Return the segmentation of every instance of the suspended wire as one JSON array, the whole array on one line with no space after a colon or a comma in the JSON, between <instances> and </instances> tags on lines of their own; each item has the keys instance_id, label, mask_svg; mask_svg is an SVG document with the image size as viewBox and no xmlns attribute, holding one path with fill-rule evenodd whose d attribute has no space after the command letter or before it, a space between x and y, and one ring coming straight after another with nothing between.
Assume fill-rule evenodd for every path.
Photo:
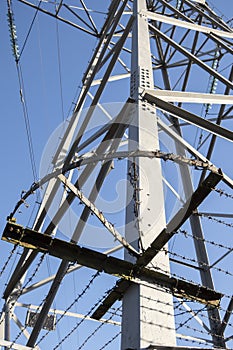
<instances>
[{"instance_id":1,"label":"suspended wire","mask_svg":"<svg viewBox=\"0 0 233 350\"><path fill-rule=\"evenodd\" d=\"M183 310L184 306L183 307L184 300L179 300L175 301L175 299L172 303L170 302L165 302L158 299L155 299L151 297L147 297L142 295L141 297L146 300L151 301L153 301L159 304L161 304L161 306L159 309L155 309L151 308L151 310L155 310L164 314L165 312L168 316L172 315L171 313L167 312L167 313L163 310L164 308L164 306L169 306L173 307L173 310L176 311L181 311L187 314L187 315L193 313L191 312L201 311L200 309L195 309L190 307L190 310L185 309L185 312L184 309ZM206 311L207 312L208 310L205 305L202 309L202 313L198 312L201 316L208 320L211 320L209 319L216 321L216 319L214 316L210 316L206 314L203 313L203 311ZM189 300L185 300L186 305L188 303L190 303L195 305L198 304L194 301ZM219 309L219 310L223 311L227 311L227 310L220 306ZM229 327L230 325L233 329L233 325L229 323ZM175 316L177 317L180 315L176 313Z\"/></svg>"},{"instance_id":2,"label":"suspended wire","mask_svg":"<svg viewBox=\"0 0 233 350\"><path fill-rule=\"evenodd\" d=\"M11 0L7 0L8 10L8 20L10 31L10 32L12 47L13 54L15 59L18 78L20 90L20 97L23 109L23 112L26 130L27 137L28 141L29 153L31 164L34 181L36 182L38 178L37 173L34 153L33 146L31 130L29 116L26 102L25 97L25 91L22 71L19 60L20 58L19 50L17 41L16 26L14 20L14 15L13 13Z\"/></svg>"},{"instance_id":3,"label":"suspended wire","mask_svg":"<svg viewBox=\"0 0 233 350\"><path fill-rule=\"evenodd\" d=\"M117 315L115 316L122 317L122 312L120 313L116 313L116 309L114 308L110 308L112 309L109 309L107 313Z\"/></svg>"},{"instance_id":4,"label":"suspended wire","mask_svg":"<svg viewBox=\"0 0 233 350\"><path fill-rule=\"evenodd\" d=\"M232 67L232 63L229 64L220 70L219 69L219 73L221 73L228 69L230 67Z\"/></svg>"},{"instance_id":5,"label":"suspended wire","mask_svg":"<svg viewBox=\"0 0 233 350\"><path fill-rule=\"evenodd\" d=\"M183 300L181 301L175 301L172 303L166 302L148 297L142 296L142 298L146 299L149 301L153 301L160 304L167 306L173 306L173 304L178 304L174 306L174 310L178 311L176 310L183 311L178 314L177 312L175 313L175 317L177 326L176 331L180 328L186 328L191 329L196 332L201 332L202 334L209 335L217 337L222 337L217 334L216 334L210 331L210 329L205 327L202 325L202 329L204 327L206 331L203 331L186 324L192 320L196 320L199 323L196 319L196 318L199 314L199 319L201 320L200 316L204 318L209 321L210 320L216 321L216 317L207 315L208 310L206 305L200 309L195 309L190 307L190 310L185 310L184 312L183 305ZM144 306L144 308L146 308L152 311L155 311L168 316L173 316L173 313L169 312L166 312L164 307L162 305L159 309L151 307L149 308ZM186 315L191 315L189 318L182 322L182 323L178 321L178 318L181 314L181 316ZM150 324L161 328L169 328L158 323L150 322ZM187 301L185 302L194 303L195 306L196 305L195 301ZM222 311L227 311L221 307L219 309ZM228 324L229 327L233 327L233 325L229 323ZM169 329L172 330L171 326ZM202 312L205 311L205 314Z\"/></svg>"},{"instance_id":6,"label":"suspended wire","mask_svg":"<svg viewBox=\"0 0 233 350\"><path fill-rule=\"evenodd\" d=\"M62 82L61 65L61 58L60 41L59 32L58 19L56 19L56 33L57 51L58 62L59 80L60 92L61 104L62 120L63 124L65 119L64 106L64 102L63 93Z\"/></svg>"},{"instance_id":7,"label":"suspended wire","mask_svg":"<svg viewBox=\"0 0 233 350\"><path fill-rule=\"evenodd\" d=\"M197 148L198 152L208 140L212 135L210 134L207 135L204 139L203 141L203 132L202 132L199 138L199 142Z\"/></svg>"},{"instance_id":8,"label":"suspended wire","mask_svg":"<svg viewBox=\"0 0 233 350\"><path fill-rule=\"evenodd\" d=\"M150 265L152 269L153 270L161 272L172 277L177 278L183 281L188 282L192 284L196 284L200 289L202 286L202 285L197 283L197 282L192 280L173 272L172 274L170 270L167 270L163 268L156 266L152 263L150 263ZM164 291L173 295L173 291L168 288L170 287L164 287L161 283L160 285L158 281L158 285L159 285L164 288ZM228 298L231 298L231 296L226 294L222 294L222 298L224 296ZM224 273L227 275L229 275L229 273ZM191 296L192 300L194 300L193 297L192 298ZM198 291L197 294L196 296L198 296Z\"/></svg>"},{"instance_id":9,"label":"suspended wire","mask_svg":"<svg viewBox=\"0 0 233 350\"><path fill-rule=\"evenodd\" d=\"M31 276L27 282L17 294L17 299L21 296L24 290L27 286L30 283L37 273L45 257L47 257L46 254L43 254L40 258L40 259L34 271ZM37 307L34 314L31 319L32 321L36 321L39 310L43 307L42 306L46 300L47 297L45 297L40 303ZM21 335L26 330L27 326L27 324L25 324L25 326L21 328L18 334L13 341L10 346L10 350L11 349ZM15 298L15 300L10 309L11 310L14 306L17 300ZM47 265L48 267L48 264Z\"/></svg>"},{"instance_id":10,"label":"suspended wire","mask_svg":"<svg viewBox=\"0 0 233 350\"><path fill-rule=\"evenodd\" d=\"M27 33L26 37L22 46L22 48L19 55L19 61L21 58L22 54L24 50L28 40L34 24L36 18L39 11L39 9L43 0L40 0L39 4L38 5L33 18L31 24Z\"/></svg>"},{"instance_id":11,"label":"suspended wire","mask_svg":"<svg viewBox=\"0 0 233 350\"><path fill-rule=\"evenodd\" d=\"M23 108L24 117L26 130L28 142L29 151L31 164L33 176L35 183L38 179L36 165L34 152L33 145L31 129L30 124L29 116L26 102L25 97L25 91L24 86L22 73L21 68L19 63L18 62L17 69L20 87L20 95Z\"/></svg>"},{"instance_id":12,"label":"suspended wire","mask_svg":"<svg viewBox=\"0 0 233 350\"><path fill-rule=\"evenodd\" d=\"M89 13L90 12L100 14L107 15L108 13L106 12L95 10L89 8L87 9ZM70 8L73 8L81 11L85 11L83 7L73 6L75 5L69 5ZM48 0L47 2L49 2Z\"/></svg>"},{"instance_id":13,"label":"suspended wire","mask_svg":"<svg viewBox=\"0 0 233 350\"><path fill-rule=\"evenodd\" d=\"M217 11L221 17L221 19L225 18L226 22L226 23L230 23L233 19L233 18L229 19L230 18L225 15L227 14L225 14L217 7L216 6L212 1L208 1L208 4L210 4L212 8L212 10Z\"/></svg>"},{"instance_id":14,"label":"suspended wire","mask_svg":"<svg viewBox=\"0 0 233 350\"><path fill-rule=\"evenodd\" d=\"M104 349L113 342L116 338L120 336L121 332L122 331L118 332L114 337L111 338L113 339L111 339L100 348L99 350L103 350Z\"/></svg>"},{"instance_id":15,"label":"suspended wire","mask_svg":"<svg viewBox=\"0 0 233 350\"><path fill-rule=\"evenodd\" d=\"M228 193L222 189L214 188L212 190L218 193L219 193L220 196L225 196L227 198L233 199L233 195Z\"/></svg>"},{"instance_id":16,"label":"suspended wire","mask_svg":"<svg viewBox=\"0 0 233 350\"><path fill-rule=\"evenodd\" d=\"M189 331L191 330L195 332L196 333L202 334L203 335L207 335L207 334L213 337L213 336L217 338L224 339L224 336L211 332L204 331L200 329L198 329L189 325L185 324L181 327L184 328L185 328L189 330Z\"/></svg>"},{"instance_id":17,"label":"suspended wire","mask_svg":"<svg viewBox=\"0 0 233 350\"><path fill-rule=\"evenodd\" d=\"M193 309L193 308L189 310L183 308L183 301L184 300L171 303L162 301L158 299L154 299L150 297L141 296L142 298L147 300L148 301L153 301L157 303L155 304L161 304L161 306L159 309L150 307L142 306L142 308L144 308L161 313L161 314L169 316L173 316L173 312L167 312L165 311L165 307L169 306L173 308L174 311L176 311L175 316L177 319L179 315L190 315L190 314L194 315L194 317L198 314L208 319L209 321L209 317L200 312L207 311L206 305L200 309ZM192 318L193 320L193 317L190 317L189 322ZM180 312L178 315L177 311L181 311ZM211 319L213 318L214 319L211 315L210 317ZM173 305L176 304L177 302L177 305ZM193 314L196 313L196 315Z\"/></svg>"},{"instance_id":18,"label":"suspended wire","mask_svg":"<svg viewBox=\"0 0 233 350\"><path fill-rule=\"evenodd\" d=\"M42 254L34 270L31 275L28 279L26 283L23 286L20 292L19 296L21 295L23 291L32 281L36 275L39 270L40 266L41 266L46 255L45 253L43 254Z\"/></svg>"},{"instance_id":19,"label":"suspended wire","mask_svg":"<svg viewBox=\"0 0 233 350\"><path fill-rule=\"evenodd\" d=\"M67 340L71 335L73 333L74 333L85 320L87 317L91 315L96 308L101 302L101 301L105 299L105 298L108 293L108 291L107 291L102 298L99 299L89 310L84 316L82 320L77 323L76 324L62 339L52 350L55 350L59 348L61 344Z\"/></svg>"},{"instance_id":20,"label":"suspended wire","mask_svg":"<svg viewBox=\"0 0 233 350\"><path fill-rule=\"evenodd\" d=\"M204 317L203 312L203 311L207 311L207 309L206 305L200 309L187 311L187 315L191 315L190 317L181 323L182 322L176 321L177 326L176 327L176 331L181 328L187 329L205 335L217 337L222 339L223 337L224 336L215 333L206 329L204 330L196 328L193 326L187 324L196 318L199 314ZM175 331L175 329L169 326L166 326L160 323L158 323L150 321L150 325L155 326L161 329L167 329L170 331ZM163 310L159 309L145 307L148 309L152 311L160 312L162 314L169 316L173 316L173 313L167 312ZM212 317L210 317L211 318L216 321L216 319ZM206 318L209 319L208 315ZM146 321L141 321L144 322L148 322ZM178 317L178 315L175 316Z\"/></svg>"},{"instance_id":21,"label":"suspended wire","mask_svg":"<svg viewBox=\"0 0 233 350\"><path fill-rule=\"evenodd\" d=\"M180 335L178 335L175 337L181 341L183 341L188 342L193 344L202 345L202 347L204 342L204 345L208 345L212 341L205 339L199 339L199 342L197 339L193 339L193 336L192 338L186 335L182 336ZM215 348L218 348L218 346L215 346ZM186 336L187 338L184 337Z\"/></svg>"},{"instance_id":22,"label":"suspended wire","mask_svg":"<svg viewBox=\"0 0 233 350\"><path fill-rule=\"evenodd\" d=\"M116 309L115 313L112 313L110 317L102 323L88 336L78 348L77 350L81 350L86 344L100 329L110 320L116 315L117 311L119 311L121 308L121 306Z\"/></svg>"},{"instance_id":23,"label":"suspended wire","mask_svg":"<svg viewBox=\"0 0 233 350\"><path fill-rule=\"evenodd\" d=\"M189 233L185 230L180 229L177 233L181 233L182 234L187 238L191 238L202 241L203 242L207 243L220 248L224 248L232 251L233 247L230 247L214 241L207 240L207 239L196 236Z\"/></svg>"},{"instance_id":24,"label":"suspended wire","mask_svg":"<svg viewBox=\"0 0 233 350\"><path fill-rule=\"evenodd\" d=\"M206 320L208 321L211 320L216 321L216 318L213 316L208 315L208 312L207 307L204 311L205 311L205 314L204 314L202 309L202 312L197 313L199 314L199 319L200 317L200 316ZM223 322L228 325L229 328L233 328L233 324L228 322ZM219 310L224 312L229 311L221 307L219 307ZM187 309L187 313L192 313L196 311L197 311L192 308L189 312ZM208 333L209 334L211 334L209 329L205 327L204 327ZM184 310L181 307L177 310ZM177 317L180 316L176 314L175 316ZM187 304L187 300L185 303ZM183 305L183 302L182 303Z\"/></svg>"},{"instance_id":25,"label":"suspended wire","mask_svg":"<svg viewBox=\"0 0 233 350\"><path fill-rule=\"evenodd\" d=\"M74 273L72 273L73 289L74 296L75 295L77 295L77 285L76 283L77 281ZM76 333L76 339L77 337L76 341L78 345L79 342L79 335L77 331ZM77 313L78 313L78 309L77 302L74 307L74 311ZM69 225L70 223L70 214L69 216ZM61 340L60 338L59 341Z\"/></svg>"},{"instance_id":26,"label":"suspended wire","mask_svg":"<svg viewBox=\"0 0 233 350\"><path fill-rule=\"evenodd\" d=\"M210 215L207 215L203 213L198 213L195 215L197 215L202 218L205 218L211 221L213 221L217 223L222 224L228 227L233 228L233 223L229 223L223 220L218 219Z\"/></svg>"},{"instance_id":27,"label":"suspended wire","mask_svg":"<svg viewBox=\"0 0 233 350\"><path fill-rule=\"evenodd\" d=\"M185 328L191 329L195 331L200 331L196 329L189 326L188 326ZM61 340L63 341L60 341L60 346L61 344L61 343L65 340ZM197 311L199 312L202 310ZM202 332L205 334L207 333ZM97 272L97 274L98 274L98 273ZM92 310L93 310L93 309L92 308ZM88 312L88 314L89 314L89 313ZM160 326L161 326L161 325L160 324ZM76 326L76 328L77 328L77 327ZM109 345L109 342L108 343Z\"/></svg>"},{"instance_id":28,"label":"suspended wire","mask_svg":"<svg viewBox=\"0 0 233 350\"><path fill-rule=\"evenodd\" d=\"M12 265L10 269L9 270L8 275L6 279L6 281L9 281L10 277L12 274L17 258L17 255L21 256L22 254L22 247L20 247L20 248L16 253L14 258L14 262L13 260Z\"/></svg>"},{"instance_id":29,"label":"suspended wire","mask_svg":"<svg viewBox=\"0 0 233 350\"><path fill-rule=\"evenodd\" d=\"M186 320L182 323L181 323L177 326L176 331L183 327L190 321L193 319L201 312L205 309L206 309L206 306L203 307L203 308L194 312L193 310L193 314Z\"/></svg>"},{"instance_id":30,"label":"suspended wire","mask_svg":"<svg viewBox=\"0 0 233 350\"><path fill-rule=\"evenodd\" d=\"M13 248L9 254L9 255L2 268L0 272L0 278L2 275L5 271L7 267L15 252L19 246L17 243Z\"/></svg>"},{"instance_id":31,"label":"suspended wire","mask_svg":"<svg viewBox=\"0 0 233 350\"><path fill-rule=\"evenodd\" d=\"M232 273L227 270L222 269L214 266L211 266L204 262L197 260L193 258L187 257L183 255L169 251L169 250L164 249L164 250L166 254L170 254L172 256L177 257L183 260L184 261L188 261L194 263L200 264L201 268L206 267L206 268L210 268L222 273L227 274L225 275L233 276L233 273ZM182 264L182 261L175 261L177 262L181 264ZM233 251L233 249L231 250L228 251L231 252ZM196 267L195 265L194 268Z\"/></svg>"},{"instance_id":32,"label":"suspended wire","mask_svg":"<svg viewBox=\"0 0 233 350\"><path fill-rule=\"evenodd\" d=\"M74 305L83 297L90 288L94 281L100 274L100 273L98 270L91 278L90 280L82 291L73 301L64 311L62 315L59 317L55 323L55 327L58 324L72 307ZM49 333L49 331L47 331L39 340L36 345L39 345L43 340ZM59 341L60 346L62 344L64 340Z\"/></svg>"}]
</instances>

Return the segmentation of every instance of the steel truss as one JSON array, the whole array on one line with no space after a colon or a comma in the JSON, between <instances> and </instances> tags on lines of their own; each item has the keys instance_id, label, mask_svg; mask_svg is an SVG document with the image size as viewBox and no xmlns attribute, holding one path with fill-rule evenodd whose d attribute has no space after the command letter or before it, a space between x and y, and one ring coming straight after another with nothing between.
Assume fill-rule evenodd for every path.
<instances>
[{"instance_id":1,"label":"steel truss","mask_svg":"<svg viewBox=\"0 0 233 350\"><path fill-rule=\"evenodd\" d=\"M233 141L233 133L226 122L230 116L233 99L231 94L233 71L228 63L232 56L233 30L208 5L206 1L176 0L139 0L135 1L119 0L111 2L101 28L96 24L90 7L94 2L81 1L78 9L62 1L52 8L48 1L36 5L24 0L18 1L97 38L98 42L83 77L83 85L70 120L54 156L51 172L34 184L21 198L10 215L2 239L23 247L23 251L4 291L5 306L0 317L4 335L0 345L14 349L40 349L38 340L48 316L54 310L53 305L68 275L77 274L85 267L113 276L114 286L89 313L82 317L85 322L102 319L118 301L122 300L122 323L121 349L185 349L185 344L194 342L217 348L227 348L232 338L229 329L233 303L225 290L215 290L213 271L208 252L199 207L207 203L207 211L211 213L211 200L220 181L227 190L233 189L233 182L212 158L217 141L229 144ZM123 164L126 180L127 204L124 209L125 230L117 227L98 204L98 199L106 187L106 183L114 172L119 176L119 164ZM97 220L95 234L102 226L121 245L105 251L90 249L79 245L80 237L86 233L92 214ZM96 118L96 109L100 108L108 116L107 110L101 104L119 91L119 84L128 86L130 77L130 87L121 107L115 115L110 115L110 121L100 126L89 134L85 134L91 121ZM38 308L31 332L16 318L15 310L24 304L20 299L48 285L49 287ZM46 185L46 189L32 228L28 229L16 223L14 218L20 206L32 197L33 193ZM178 245L186 244L181 232L190 230L193 240L189 242L195 252L195 265L173 258L170 245L175 244L174 236L179 238ZM60 262L53 275L42 278L34 283L24 284L26 274L35 265L34 277L42 264L45 254L53 256ZM77 210L78 219L72 227L69 241L58 239L61 222L71 208L77 207L80 202L84 208ZM182 190L178 193L176 181L164 175L163 164L171 163L169 172L179 174ZM175 327L177 300L188 313L186 319ZM184 276L187 280L177 274L173 264L194 269L198 275L191 273ZM9 332L11 322L15 322L21 331L19 336L12 339ZM191 142L193 133L203 133L205 141L197 146ZM195 320L201 324L200 337L196 336L192 322L186 330L184 326ZM59 191L63 191L58 206L51 217L50 211ZM170 141L173 149L161 150L164 134ZM179 208L167 214L169 203L174 203L174 198L179 201ZM166 202L163 191L163 182L170 191ZM22 334L26 337L25 346L16 343ZM218 257L216 264L231 254L230 248L228 253ZM185 306L185 300L192 301L191 307ZM221 299L226 297L227 301L222 308ZM209 118L211 107L215 118ZM118 320L112 320L110 324L119 324ZM64 315L71 316L68 308ZM184 334L177 333L180 327ZM121 253L124 247L124 260ZM182 257L181 253L173 253L178 256ZM119 256L112 256L118 251Z\"/></svg>"}]
</instances>

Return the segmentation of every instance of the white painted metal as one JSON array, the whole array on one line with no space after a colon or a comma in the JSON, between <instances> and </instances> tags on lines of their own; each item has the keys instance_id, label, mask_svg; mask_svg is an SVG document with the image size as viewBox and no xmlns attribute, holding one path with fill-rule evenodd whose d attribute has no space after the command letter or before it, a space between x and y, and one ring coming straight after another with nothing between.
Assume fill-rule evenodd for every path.
<instances>
[{"instance_id":1,"label":"white painted metal","mask_svg":"<svg viewBox=\"0 0 233 350\"><path fill-rule=\"evenodd\" d=\"M121 349L139 349L153 344L162 345L166 342L166 345L174 346L176 344L172 300L172 296L162 290L156 290L148 286L138 284L133 286L128 289L123 298L122 335ZM148 247L152 240L163 230L166 225L164 207L162 176L161 172L160 161L156 159L140 158L130 158L128 164L129 173L133 171L137 172L131 175L139 180L127 179L136 183L128 185L128 205L126 213L126 240L138 247L140 241L143 248ZM134 12L135 20L132 35L131 97L135 99L138 105L134 121L129 128L129 150L149 150L159 149L157 124L155 118L154 111L141 100L140 95L141 88L154 88L151 57L147 19L141 12L146 6L146 0L134 1ZM164 270L169 271L169 264L168 257L162 252L157 258L152 261L153 265L162 267ZM125 258L132 261L132 257L126 253ZM164 313L160 313L161 303L162 301ZM136 201L132 200L132 196L137 197Z\"/></svg>"},{"instance_id":2,"label":"white painted metal","mask_svg":"<svg viewBox=\"0 0 233 350\"><path fill-rule=\"evenodd\" d=\"M193 318L204 328L209 332L211 332L211 330L209 328L203 321L200 317L196 315L194 311L190 307L187 303L180 299L181 303L182 301L182 305L192 316L193 314Z\"/></svg>"},{"instance_id":3,"label":"white painted metal","mask_svg":"<svg viewBox=\"0 0 233 350\"><path fill-rule=\"evenodd\" d=\"M30 335L30 334L27 329L26 329L24 324L21 323L19 319L14 312L12 315L12 321L13 319L15 323L18 327L22 333L26 338L27 339L29 339ZM34 349L36 350L40 350L40 347L39 346L35 346Z\"/></svg>"},{"instance_id":4,"label":"white painted metal","mask_svg":"<svg viewBox=\"0 0 233 350\"><path fill-rule=\"evenodd\" d=\"M97 320L83 314L67 311L65 314L67 317L71 317L88 320L95 322L106 323L114 325L120 326L121 323L116 321L105 319L103 319ZM32 310L36 310L38 313L41 309L42 308L37 305L21 303L17 302L16 305L17 306L25 308ZM50 313L61 315L64 315L64 310L52 309L50 309L49 312Z\"/></svg>"},{"instance_id":5,"label":"white painted metal","mask_svg":"<svg viewBox=\"0 0 233 350\"><path fill-rule=\"evenodd\" d=\"M11 349L20 350L34 350L35 348L30 347L19 344L14 343L13 345L12 342L13 341L8 341L1 339L0 340L0 344L1 346L10 347Z\"/></svg>"},{"instance_id":6,"label":"white painted metal","mask_svg":"<svg viewBox=\"0 0 233 350\"><path fill-rule=\"evenodd\" d=\"M124 73L126 74L121 74L113 76L111 76L108 80L108 82L119 81L117 80L125 79L130 77L130 73ZM94 86L99 85L101 83L102 79L97 79L99 80L94 80L92 84L90 85Z\"/></svg>"},{"instance_id":7,"label":"white painted metal","mask_svg":"<svg viewBox=\"0 0 233 350\"><path fill-rule=\"evenodd\" d=\"M226 104L232 105L233 103L233 96L229 95L214 94L191 92L172 91L170 90L145 90L146 94L147 93L153 94L153 96L163 99L164 101L173 102L193 103L202 104L204 103L209 104L207 103L214 104L223 104L228 105Z\"/></svg>"},{"instance_id":8,"label":"white painted metal","mask_svg":"<svg viewBox=\"0 0 233 350\"><path fill-rule=\"evenodd\" d=\"M190 18L190 22L184 21L179 20L175 18L147 11L143 11L143 14L149 18L152 19L180 27L193 30L204 33L210 34L214 34L220 36L220 37L233 38L233 32L229 32L215 29L192 23L191 19Z\"/></svg>"},{"instance_id":9,"label":"white painted metal","mask_svg":"<svg viewBox=\"0 0 233 350\"><path fill-rule=\"evenodd\" d=\"M206 0L192 0L199 3L204 4L206 3Z\"/></svg>"}]
</instances>

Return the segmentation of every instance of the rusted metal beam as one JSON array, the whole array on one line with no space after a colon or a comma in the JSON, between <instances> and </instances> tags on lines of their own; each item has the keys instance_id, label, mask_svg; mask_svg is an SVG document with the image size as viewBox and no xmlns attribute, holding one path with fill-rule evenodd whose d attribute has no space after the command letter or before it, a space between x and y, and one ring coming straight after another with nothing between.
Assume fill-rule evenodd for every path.
<instances>
[{"instance_id":1,"label":"rusted metal beam","mask_svg":"<svg viewBox=\"0 0 233 350\"><path fill-rule=\"evenodd\" d=\"M112 291L112 295L105 302L105 306L111 305L112 301L121 298L124 292L132 282L139 283L143 282L152 284L161 285L162 287L170 289L173 294L178 297L184 297L191 300L195 300L205 304L218 307L222 294L199 285L174 278L160 272L149 269L115 257L105 255L105 254L64 241L52 237L21 226L12 222L8 222L3 233L2 239L28 248L54 256L67 261L76 262L84 266L122 278L122 281L126 280L126 283L122 282L118 283L117 288Z\"/></svg>"},{"instance_id":2,"label":"rusted metal beam","mask_svg":"<svg viewBox=\"0 0 233 350\"><path fill-rule=\"evenodd\" d=\"M127 290L132 284L134 282L132 282L128 280L120 279L112 289L108 295L98 307L91 316L93 318L97 320L100 320L113 305L117 300L121 300L124 294Z\"/></svg>"}]
</instances>

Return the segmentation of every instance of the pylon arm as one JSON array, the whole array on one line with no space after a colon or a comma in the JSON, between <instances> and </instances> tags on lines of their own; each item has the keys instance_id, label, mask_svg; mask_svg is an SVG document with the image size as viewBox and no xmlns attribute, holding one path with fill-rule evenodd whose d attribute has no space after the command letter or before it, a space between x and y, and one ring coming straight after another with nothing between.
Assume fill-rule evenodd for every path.
<instances>
[{"instance_id":1,"label":"pylon arm","mask_svg":"<svg viewBox=\"0 0 233 350\"><path fill-rule=\"evenodd\" d=\"M233 38L233 33L225 30L220 30L193 23L192 20L186 17L189 21L180 20L173 17L159 14L154 12L148 11L142 11L142 13L148 17L150 19L164 23L177 26L178 27L182 27L186 29L195 30L195 31L204 33L209 34L214 34L221 37L232 38Z\"/></svg>"},{"instance_id":2,"label":"pylon arm","mask_svg":"<svg viewBox=\"0 0 233 350\"><path fill-rule=\"evenodd\" d=\"M63 259L73 262L76 262L84 266L113 275L122 277L125 280L132 282L139 283L143 282L152 284L161 285L162 287L170 289L172 293L176 296L198 301L202 303L216 307L218 306L222 295L217 292L190 282L173 278L163 273L146 268L140 267L136 264L97 252L93 250L82 247L69 242L63 241L27 228L25 229L21 226L14 223L8 222L1 238L12 243L16 243L24 247L36 250Z\"/></svg>"},{"instance_id":3,"label":"pylon arm","mask_svg":"<svg viewBox=\"0 0 233 350\"><path fill-rule=\"evenodd\" d=\"M98 33L97 33L93 30L89 30L76 24L76 23L70 21L62 17L58 16L58 14L47 11L38 6L37 6L30 2L23 0L19 0L20 2L25 4L26 5L35 9L45 14L55 18L62 22L63 22L84 32L93 36L98 37Z\"/></svg>"},{"instance_id":4,"label":"pylon arm","mask_svg":"<svg viewBox=\"0 0 233 350\"><path fill-rule=\"evenodd\" d=\"M233 96L231 95L217 94L209 93L205 93L191 92L183 91L161 90L146 90L145 89L146 93L150 93L154 96L163 100L167 102L173 102L194 103L203 104L203 103L231 105L233 104Z\"/></svg>"},{"instance_id":5,"label":"pylon arm","mask_svg":"<svg viewBox=\"0 0 233 350\"><path fill-rule=\"evenodd\" d=\"M116 285L115 285L107 296L98 307L91 316L93 319L100 320L113 305L117 300L121 300L124 294L127 290L132 284L134 282L132 282L128 280L121 279L117 281Z\"/></svg>"},{"instance_id":6,"label":"pylon arm","mask_svg":"<svg viewBox=\"0 0 233 350\"><path fill-rule=\"evenodd\" d=\"M233 132L230 130L224 128L198 116L188 111L176 106L157 97L156 92L152 90L144 90L142 94L143 98L151 103L153 103L160 109L177 117L201 128L217 136L219 136L232 142L233 140Z\"/></svg>"}]
</instances>

